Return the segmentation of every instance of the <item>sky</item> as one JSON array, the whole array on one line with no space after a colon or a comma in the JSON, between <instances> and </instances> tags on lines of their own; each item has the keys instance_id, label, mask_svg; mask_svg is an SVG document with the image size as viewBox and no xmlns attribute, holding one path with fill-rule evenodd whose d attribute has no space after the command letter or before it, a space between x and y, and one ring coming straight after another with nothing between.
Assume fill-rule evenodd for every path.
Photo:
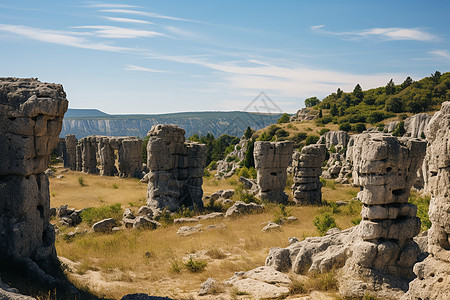
<instances>
[{"instance_id":1,"label":"sky","mask_svg":"<svg viewBox=\"0 0 450 300\"><path fill-rule=\"evenodd\" d=\"M190 111L212 111L255 110L248 106L262 91L281 112L293 113L304 106L304 99L315 96L321 99L340 88L350 92L359 83L364 90L385 85L392 78L398 85L409 75L416 81L437 71L444 73L450 70L450 0L414 1L306 0L210 0L72 1L0 0L0 77L35 77L43 81L63 84L71 108L96 108L111 114L151 114Z\"/></svg>"}]
</instances>

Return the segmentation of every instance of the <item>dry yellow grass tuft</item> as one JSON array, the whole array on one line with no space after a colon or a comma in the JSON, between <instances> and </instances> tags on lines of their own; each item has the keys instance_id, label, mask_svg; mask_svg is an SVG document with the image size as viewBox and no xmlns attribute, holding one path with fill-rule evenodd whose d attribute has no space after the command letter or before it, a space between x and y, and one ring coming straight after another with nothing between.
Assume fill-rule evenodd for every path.
<instances>
[{"instance_id":1,"label":"dry yellow grass tuft","mask_svg":"<svg viewBox=\"0 0 450 300\"><path fill-rule=\"evenodd\" d=\"M197 293L201 283L211 276L219 281L227 280L237 271L245 271L263 265L270 247L287 247L289 237L295 236L300 239L319 234L313 224L313 219L325 208L314 206L292 206L292 215L298 218L298 222L283 225L280 230L265 233L261 231L266 222L274 219L274 212L279 209L276 205L268 205L264 213L244 216L237 219L219 219L202 221L203 228L202 232L186 237L178 236L176 232L180 225L173 225L153 231L137 230L127 230L109 234L86 233L67 240L64 234L74 229L61 228L62 234L57 237L56 246L58 255L75 262L68 276L78 287L87 288L98 295L117 299L128 293L144 292L153 295L168 296L178 299L191 297ZM51 205L56 206L64 204L77 208L100 206L105 204L122 203L122 208L145 205L146 185L135 179L122 179L114 177L103 177L75 172L60 173L62 169L58 168L58 174L64 174L64 179L50 178L51 198ZM331 201L335 198L339 200L350 200L357 190L336 184L334 190L328 187L323 188L324 200ZM237 185L237 176L225 180L205 179L204 184L205 195L221 189L234 189ZM185 263L190 258L207 262L205 270L196 274L183 269L178 272L173 271L173 263ZM345 228L352 226L351 221L359 212L353 215L339 214L335 216L338 227ZM81 187L77 180L77 176L83 176L86 186ZM209 230L208 225L221 225ZM88 228L83 222L81 228ZM112 188L115 183L118 188Z\"/></svg>"}]
</instances>

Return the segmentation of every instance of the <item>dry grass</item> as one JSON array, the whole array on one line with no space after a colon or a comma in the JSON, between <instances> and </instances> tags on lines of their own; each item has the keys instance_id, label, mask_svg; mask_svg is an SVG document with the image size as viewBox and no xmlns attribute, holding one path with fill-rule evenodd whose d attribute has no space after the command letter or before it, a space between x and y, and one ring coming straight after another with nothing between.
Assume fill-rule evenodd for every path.
<instances>
[{"instance_id":1,"label":"dry grass","mask_svg":"<svg viewBox=\"0 0 450 300\"><path fill-rule=\"evenodd\" d=\"M280 124L275 124L289 133L288 139L293 138L297 133L301 132L305 132L309 134L319 135L319 131L324 128L329 128L332 132L338 130L339 124L328 123L323 126L319 126L313 121L297 121L293 122ZM267 131L269 127L261 129L256 132L259 136L263 131Z\"/></svg>"},{"instance_id":2,"label":"dry grass","mask_svg":"<svg viewBox=\"0 0 450 300\"><path fill-rule=\"evenodd\" d=\"M61 228L63 234L58 236L56 246L59 255L78 263L69 274L69 278L79 287L87 288L99 295L117 299L128 293L140 292L176 298L188 298L197 293L201 283L209 277L222 281L228 279L237 271L245 271L263 265L270 247L287 247L289 237L295 236L300 239L319 235L312 223L314 218L324 208L314 206L292 207L292 215L298 218L297 222L284 225L280 230L267 233L260 232L265 222L272 220L278 207L274 205L268 205L264 213L245 216L234 220L224 219L202 221L204 228L202 232L188 237L177 236L176 232L179 226L173 225L153 231L127 230L111 234L88 233L64 240L64 234L74 229ZM103 177L68 171L64 173L65 178L61 179L51 178L51 205L56 206L64 204L77 208L100 206L105 204L122 203L122 208L130 207L130 201L134 206L145 205L146 185L135 179L121 179L114 177ZM324 200L351 200L356 189L335 184L336 189L323 188ZM204 183L205 195L221 189L234 189L237 185L237 176L226 180L206 179ZM185 263L191 258L207 262L207 266L202 272L192 273L183 268L179 273L171 271L173 262ZM334 216L339 228L349 228L354 215L339 214ZM81 175L85 180L86 186L81 187L76 179ZM222 228L206 229L211 224L226 225ZM113 188L113 184L117 184L118 188ZM80 227L88 228L84 223Z\"/></svg>"}]
</instances>

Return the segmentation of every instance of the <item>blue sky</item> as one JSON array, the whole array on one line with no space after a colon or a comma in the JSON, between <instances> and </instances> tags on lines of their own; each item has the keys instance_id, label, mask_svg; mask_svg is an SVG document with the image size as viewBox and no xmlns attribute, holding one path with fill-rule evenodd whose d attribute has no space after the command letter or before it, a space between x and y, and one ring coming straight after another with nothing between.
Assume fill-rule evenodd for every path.
<instances>
[{"instance_id":1,"label":"blue sky","mask_svg":"<svg viewBox=\"0 0 450 300\"><path fill-rule=\"evenodd\" d=\"M446 72L450 70L450 1L353 1L235 0L222 1L214 0L114 1L100 2L70 1L0 0L0 76L37 77L43 81L62 83L67 93L71 108L96 108L112 114L145 114L186 111L223 110L242 110L263 90L282 111L292 113L304 106L304 99L313 96L322 98L339 88L350 92L358 82L364 90L384 85L392 78L399 85L408 75L417 80L437 71Z\"/></svg>"}]
</instances>

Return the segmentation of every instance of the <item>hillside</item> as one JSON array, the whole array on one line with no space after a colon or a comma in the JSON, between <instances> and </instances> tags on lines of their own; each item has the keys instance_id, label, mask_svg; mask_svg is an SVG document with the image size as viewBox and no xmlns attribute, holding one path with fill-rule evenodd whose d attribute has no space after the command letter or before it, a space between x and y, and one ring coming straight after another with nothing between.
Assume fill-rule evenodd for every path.
<instances>
[{"instance_id":1,"label":"hillside","mask_svg":"<svg viewBox=\"0 0 450 300\"><path fill-rule=\"evenodd\" d=\"M394 117L400 114L402 119L410 115L425 112L430 112L436 110L442 102L450 100L450 72L442 74L437 71L435 73L418 81L414 81L408 76L403 83L396 85L391 79L384 87L380 87L363 91L358 83L352 92L346 93L339 89L334 93L330 94L321 101L315 97L304 100L306 105L320 112L319 117L316 121L319 124L335 123L336 124L348 124L342 128L350 130L349 124L365 123L374 125L386 119Z\"/></svg>"},{"instance_id":2,"label":"hillside","mask_svg":"<svg viewBox=\"0 0 450 300\"><path fill-rule=\"evenodd\" d=\"M240 137L244 132L248 126L258 130L276 122L281 115L279 114L261 114L236 111L232 112L191 112L151 115L104 115L92 116L93 111L98 114L103 112L96 110L75 110L69 109L63 121L63 127L60 136L63 137L68 134L75 134L78 139L89 135L130 136L145 137L153 124L174 124L186 130L186 138L194 134L205 135L211 132L216 138L222 134L227 134ZM82 113L88 113L84 116Z\"/></svg>"}]
</instances>

